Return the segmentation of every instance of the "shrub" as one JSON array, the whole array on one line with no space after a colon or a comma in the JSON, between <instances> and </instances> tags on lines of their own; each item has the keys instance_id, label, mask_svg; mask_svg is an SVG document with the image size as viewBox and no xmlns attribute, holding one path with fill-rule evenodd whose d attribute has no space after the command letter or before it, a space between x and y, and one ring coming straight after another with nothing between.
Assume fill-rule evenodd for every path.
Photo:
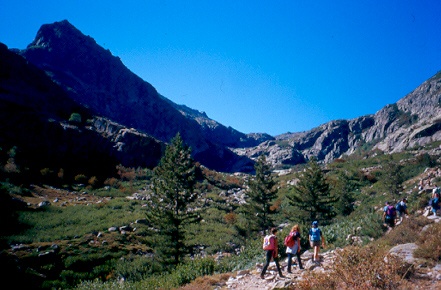
<instances>
[{"instance_id":1,"label":"shrub","mask_svg":"<svg viewBox=\"0 0 441 290\"><path fill-rule=\"evenodd\" d=\"M238 219L237 214L236 214L232 212L228 213L224 216L224 219L226 223L231 225L232 224L236 224Z\"/></svg>"},{"instance_id":2,"label":"shrub","mask_svg":"<svg viewBox=\"0 0 441 290\"><path fill-rule=\"evenodd\" d=\"M313 273L304 276L305 279L299 282L298 287L301 289L397 289L406 285L407 281L401 278L410 273L411 266L405 264L397 257L388 254L386 249L375 246L358 247L350 246L342 250L336 251L336 258L333 269L328 275Z\"/></svg>"},{"instance_id":3,"label":"shrub","mask_svg":"<svg viewBox=\"0 0 441 290\"><path fill-rule=\"evenodd\" d=\"M98 178L95 176L91 177L88 181L88 184L92 186L92 187L96 187L98 184Z\"/></svg>"},{"instance_id":4,"label":"shrub","mask_svg":"<svg viewBox=\"0 0 441 290\"><path fill-rule=\"evenodd\" d=\"M441 259L441 235L439 234L441 230L441 223L434 223L425 230L419 237L417 241L418 248L415 250L414 255L415 257L428 259L434 262L439 262Z\"/></svg>"},{"instance_id":5,"label":"shrub","mask_svg":"<svg viewBox=\"0 0 441 290\"><path fill-rule=\"evenodd\" d=\"M410 218L405 218L401 224L396 226L393 230L383 237L382 237L381 241L383 241L389 246L393 246L408 243L412 243L416 242L419 238L418 234L424 226L431 222L427 218L423 217L408 217Z\"/></svg>"},{"instance_id":6,"label":"shrub","mask_svg":"<svg viewBox=\"0 0 441 290\"><path fill-rule=\"evenodd\" d=\"M82 119L80 114L78 113L72 113L68 121L72 123L81 123Z\"/></svg>"},{"instance_id":7,"label":"shrub","mask_svg":"<svg viewBox=\"0 0 441 290\"><path fill-rule=\"evenodd\" d=\"M79 175L76 175L74 179L75 179L76 182L80 183L84 183L88 180L87 179L86 175L82 174L77 174Z\"/></svg>"},{"instance_id":8,"label":"shrub","mask_svg":"<svg viewBox=\"0 0 441 290\"><path fill-rule=\"evenodd\" d=\"M113 178L109 178L104 181L104 185L109 185L107 186L115 187L115 188L119 186L119 180L117 178L111 177Z\"/></svg>"}]
</instances>

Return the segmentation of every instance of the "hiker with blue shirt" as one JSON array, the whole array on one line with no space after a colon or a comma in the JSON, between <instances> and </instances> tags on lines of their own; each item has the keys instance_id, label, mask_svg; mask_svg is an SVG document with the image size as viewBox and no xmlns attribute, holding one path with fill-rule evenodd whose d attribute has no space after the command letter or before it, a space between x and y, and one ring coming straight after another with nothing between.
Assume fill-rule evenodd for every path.
<instances>
[{"instance_id":1,"label":"hiker with blue shirt","mask_svg":"<svg viewBox=\"0 0 441 290\"><path fill-rule=\"evenodd\" d=\"M319 262L320 258L319 257L320 246L321 246L325 247L325 242L324 237L321 231L318 227L318 222L313 220L312 227L309 231L309 239L310 245L314 250L313 258L313 262Z\"/></svg>"},{"instance_id":2,"label":"hiker with blue shirt","mask_svg":"<svg viewBox=\"0 0 441 290\"><path fill-rule=\"evenodd\" d=\"M432 209L432 212L434 216L437 216L437 210L441 209L440 208L439 199L439 194L435 194L433 198L430 201L430 205Z\"/></svg>"},{"instance_id":3,"label":"hiker with blue shirt","mask_svg":"<svg viewBox=\"0 0 441 290\"><path fill-rule=\"evenodd\" d=\"M398 213L398 217L400 224L402 221L404 216L408 214L407 209L407 200L408 199L404 198L399 202L397 203L396 208L396 209Z\"/></svg>"}]
</instances>

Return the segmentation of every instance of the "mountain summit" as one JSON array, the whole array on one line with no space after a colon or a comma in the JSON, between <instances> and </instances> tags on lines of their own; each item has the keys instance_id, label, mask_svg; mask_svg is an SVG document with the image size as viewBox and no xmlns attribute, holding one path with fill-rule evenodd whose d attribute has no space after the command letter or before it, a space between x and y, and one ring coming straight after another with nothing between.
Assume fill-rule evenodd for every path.
<instances>
[{"instance_id":1,"label":"mountain summit","mask_svg":"<svg viewBox=\"0 0 441 290\"><path fill-rule=\"evenodd\" d=\"M43 25L38 32L34 41L21 53L27 60L43 70L49 75L68 92L71 99L89 109L95 114L112 120L127 127L136 129L163 142L168 142L179 131L186 143L191 146L196 160L213 169L224 171L232 171L241 170L244 165L251 169L252 161L245 157L239 157L227 147L253 146L259 143L256 139L250 137L231 128L226 127L200 114L196 117L194 113L189 114L189 108L175 104L159 94L153 86L140 78L124 66L120 59L101 47L90 37L84 35L66 20Z\"/></svg>"}]
</instances>

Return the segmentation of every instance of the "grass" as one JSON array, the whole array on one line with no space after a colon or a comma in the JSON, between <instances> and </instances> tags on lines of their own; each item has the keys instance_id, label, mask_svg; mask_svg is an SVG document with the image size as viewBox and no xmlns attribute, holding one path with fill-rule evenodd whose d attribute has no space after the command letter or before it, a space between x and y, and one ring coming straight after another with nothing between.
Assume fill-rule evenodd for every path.
<instances>
[{"instance_id":1,"label":"grass","mask_svg":"<svg viewBox=\"0 0 441 290\"><path fill-rule=\"evenodd\" d=\"M105 232L112 226L118 227L132 224L138 219L145 218L140 202L123 199L112 200L105 204L85 206L53 207L53 206L44 208L40 210L31 210L18 212L18 221L23 226L24 230L17 234L7 237L8 244L14 244L38 242L48 242L58 240L66 240L96 232Z\"/></svg>"}]
</instances>

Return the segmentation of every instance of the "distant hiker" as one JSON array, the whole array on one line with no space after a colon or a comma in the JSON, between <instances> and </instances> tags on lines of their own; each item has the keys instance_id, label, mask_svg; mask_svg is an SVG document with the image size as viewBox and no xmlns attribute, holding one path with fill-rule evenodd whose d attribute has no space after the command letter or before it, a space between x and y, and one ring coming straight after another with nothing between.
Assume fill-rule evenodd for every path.
<instances>
[{"instance_id":1,"label":"distant hiker","mask_svg":"<svg viewBox=\"0 0 441 290\"><path fill-rule=\"evenodd\" d=\"M408 199L404 198L399 202L397 203L396 208L396 209L398 213L398 217L400 224L402 221L404 216L407 215L408 215L407 208L407 200Z\"/></svg>"},{"instance_id":2,"label":"distant hiker","mask_svg":"<svg viewBox=\"0 0 441 290\"><path fill-rule=\"evenodd\" d=\"M440 208L439 199L439 195L437 194L436 193L434 197L430 199L429 204L431 207L432 212L434 216L437 216L437 210L441 209Z\"/></svg>"},{"instance_id":3,"label":"distant hiker","mask_svg":"<svg viewBox=\"0 0 441 290\"><path fill-rule=\"evenodd\" d=\"M315 262L319 262L319 256L320 246L326 247L325 246L325 244L323 235L321 231L318 227L318 222L313 220L312 227L309 231L309 241L311 246L314 250L313 261Z\"/></svg>"},{"instance_id":4,"label":"distant hiker","mask_svg":"<svg viewBox=\"0 0 441 290\"><path fill-rule=\"evenodd\" d=\"M441 192L441 188L439 187L435 184L433 189L432 190L432 196L430 197L435 198L436 195L439 199Z\"/></svg>"},{"instance_id":5,"label":"distant hiker","mask_svg":"<svg viewBox=\"0 0 441 290\"><path fill-rule=\"evenodd\" d=\"M296 255L299 268L299 269L303 269L303 268L300 256L301 245L300 242L301 241L300 237L300 233L299 224L298 226L297 224L292 227L290 232L285 239L285 245L287 246L286 251L286 252L288 256L288 266L287 264L288 270L287 268L288 273L293 273L291 272L292 260L293 256Z\"/></svg>"},{"instance_id":6,"label":"distant hiker","mask_svg":"<svg viewBox=\"0 0 441 290\"><path fill-rule=\"evenodd\" d=\"M285 278L284 277L281 270L278 259L278 245L276 233L277 233L277 228L271 228L270 232L272 233L264 237L263 249L266 251L266 263L263 268L260 276L263 280L267 269L270 263L271 259L273 259L276 265L278 271L281 278Z\"/></svg>"},{"instance_id":7,"label":"distant hiker","mask_svg":"<svg viewBox=\"0 0 441 290\"><path fill-rule=\"evenodd\" d=\"M423 179L420 179L419 185L418 189L421 190L425 189L424 188L424 183Z\"/></svg>"},{"instance_id":8,"label":"distant hiker","mask_svg":"<svg viewBox=\"0 0 441 290\"><path fill-rule=\"evenodd\" d=\"M396 212L396 208L388 202L387 203L386 201L385 206L383 209L383 217L385 225L389 227L389 229L393 228L395 226Z\"/></svg>"}]
</instances>

